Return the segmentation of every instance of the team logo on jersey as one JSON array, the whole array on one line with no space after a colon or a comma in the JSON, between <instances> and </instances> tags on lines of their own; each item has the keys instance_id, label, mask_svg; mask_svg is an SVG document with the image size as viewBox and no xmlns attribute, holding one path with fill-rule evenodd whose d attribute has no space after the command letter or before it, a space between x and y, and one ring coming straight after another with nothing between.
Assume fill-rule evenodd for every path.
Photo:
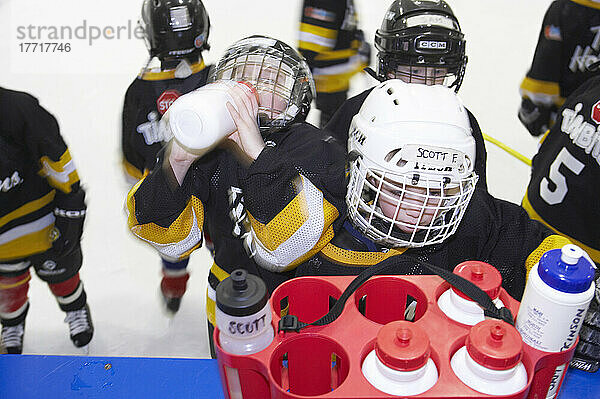
<instances>
[{"instance_id":1,"label":"team logo on jersey","mask_svg":"<svg viewBox=\"0 0 600 399\"><path fill-rule=\"evenodd\" d=\"M174 101L182 95L176 90L167 90L161 94L161 95L157 100L157 108L161 115L164 115Z\"/></svg>"},{"instance_id":2,"label":"team logo on jersey","mask_svg":"<svg viewBox=\"0 0 600 399\"><path fill-rule=\"evenodd\" d=\"M544 28L544 34L545 38L549 40L562 41L562 39L560 27L552 25L546 25Z\"/></svg>"},{"instance_id":3,"label":"team logo on jersey","mask_svg":"<svg viewBox=\"0 0 600 399\"><path fill-rule=\"evenodd\" d=\"M2 192L6 192L23 182L23 180L19 175L19 173L20 172L16 171L9 177L4 178L6 179L0 180L0 189Z\"/></svg>"},{"instance_id":4,"label":"team logo on jersey","mask_svg":"<svg viewBox=\"0 0 600 399\"><path fill-rule=\"evenodd\" d=\"M598 124L600 124L600 100L599 100L592 106L591 113L591 119Z\"/></svg>"},{"instance_id":5,"label":"team logo on jersey","mask_svg":"<svg viewBox=\"0 0 600 399\"><path fill-rule=\"evenodd\" d=\"M587 72L587 67L599 60L598 52L600 51L600 25L594 26L589 29L595 35L591 44L584 47L578 44L574 51L569 64L569 69L573 72Z\"/></svg>"},{"instance_id":6,"label":"team logo on jersey","mask_svg":"<svg viewBox=\"0 0 600 399\"><path fill-rule=\"evenodd\" d=\"M331 22L335 20L336 14L330 11L324 9L312 7L306 7L304 10L304 14L306 17L327 22Z\"/></svg>"}]
</instances>

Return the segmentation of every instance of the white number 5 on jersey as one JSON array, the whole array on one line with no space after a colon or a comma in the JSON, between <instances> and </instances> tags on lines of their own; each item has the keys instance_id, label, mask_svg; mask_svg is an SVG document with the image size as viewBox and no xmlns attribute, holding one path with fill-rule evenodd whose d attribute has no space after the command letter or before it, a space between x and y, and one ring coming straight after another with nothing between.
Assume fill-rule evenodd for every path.
<instances>
[{"instance_id":1,"label":"white number 5 on jersey","mask_svg":"<svg viewBox=\"0 0 600 399\"><path fill-rule=\"evenodd\" d=\"M566 178L559 172L560 165L563 164L576 175L579 175L583 169L585 165L575 158L566 148L562 148L555 160L550 166L548 178L543 178L540 183L540 197L549 204L552 205L558 204L562 202L566 195L568 190ZM549 189L549 180L556 186L554 190Z\"/></svg>"}]
</instances>

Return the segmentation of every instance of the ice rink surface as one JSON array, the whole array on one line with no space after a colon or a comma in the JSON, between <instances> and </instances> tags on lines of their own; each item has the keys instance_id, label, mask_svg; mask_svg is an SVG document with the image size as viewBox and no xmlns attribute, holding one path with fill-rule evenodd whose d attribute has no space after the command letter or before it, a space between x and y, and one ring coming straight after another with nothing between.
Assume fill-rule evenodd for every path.
<instances>
[{"instance_id":1,"label":"ice rink surface","mask_svg":"<svg viewBox=\"0 0 600 399\"><path fill-rule=\"evenodd\" d=\"M19 27L36 26L92 26L107 27L135 25L140 15L141 0L0 0L0 86L31 93L57 118L87 192L88 213L83 239L84 263L81 273L87 292L95 327L95 335L88 354L98 356L208 357L205 314L205 288L210 259L204 248L193 254L190 264L191 277L181 309L173 319L163 314L159 297L160 260L153 250L133 237L127 230L123 205L128 186L123 177L120 150L120 120L124 92L146 61L147 53L143 41L125 36L109 40L71 39L71 53L22 53L20 43L37 41L19 36ZM464 102L477 118L483 131L529 157L535 154L537 143L520 124L516 116L519 103L518 87L531 61L543 16L551 0L448 0L459 20L467 41L468 67L460 94ZM271 35L295 46L301 1L297 0L203 0L211 19L210 43L213 47L204 57L209 63L217 60L225 48L236 40L251 34ZM27 319L24 354L82 354L70 342L64 318L45 283L34 277L30 285L31 308ZM529 167L488 142L488 184L494 196L519 203L529 178ZM360 25L371 43L391 0L354 0L360 14ZM376 83L363 73L353 80L352 93L358 93ZM313 111L308 120L317 121L317 114Z\"/></svg>"}]
</instances>

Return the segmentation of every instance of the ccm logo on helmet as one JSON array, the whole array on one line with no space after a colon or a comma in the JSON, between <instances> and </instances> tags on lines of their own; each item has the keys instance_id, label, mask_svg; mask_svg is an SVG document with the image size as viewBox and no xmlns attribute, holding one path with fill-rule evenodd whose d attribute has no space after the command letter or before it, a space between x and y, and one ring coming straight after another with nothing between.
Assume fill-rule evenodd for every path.
<instances>
[{"instance_id":1,"label":"ccm logo on helmet","mask_svg":"<svg viewBox=\"0 0 600 399\"><path fill-rule=\"evenodd\" d=\"M157 108L162 116L169 108L174 101L182 95L176 90L167 90L161 94L161 95L157 100Z\"/></svg>"},{"instance_id":2,"label":"ccm logo on helmet","mask_svg":"<svg viewBox=\"0 0 600 399\"><path fill-rule=\"evenodd\" d=\"M422 40L424 41L419 41L417 44L417 48L423 49L427 49L444 50L447 48L447 42L443 41L428 41Z\"/></svg>"}]
</instances>

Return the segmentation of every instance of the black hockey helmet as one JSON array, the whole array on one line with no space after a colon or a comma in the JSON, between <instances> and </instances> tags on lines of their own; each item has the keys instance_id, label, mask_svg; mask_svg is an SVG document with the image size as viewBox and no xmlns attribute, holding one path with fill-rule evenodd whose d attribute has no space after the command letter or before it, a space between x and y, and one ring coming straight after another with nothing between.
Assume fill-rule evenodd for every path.
<instances>
[{"instance_id":1,"label":"black hockey helmet","mask_svg":"<svg viewBox=\"0 0 600 399\"><path fill-rule=\"evenodd\" d=\"M383 80L394 78L399 78L408 82L415 82L430 84L443 84L458 91L464 76L467 59L465 52L465 40L458 21L449 5L444 0L395 0L391 5L386 13L380 28L375 33L375 46L378 51L378 77Z\"/></svg>"},{"instance_id":2,"label":"black hockey helmet","mask_svg":"<svg viewBox=\"0 0 600 399\"><path fill-rule=\"evenodd\" d=\"M259 35L255 35L239 40L227 49L211 73L209 81L226 80L247 81L257 90L259 98L259 125L263 138L272 132L305 120L316 92L312 75L306 61L294 48L279 40L270 37Z\"/></svg>"},{"instance_id":3,"label":"black hockey helmet","mask_svg":"<svg viewBox=\"0 0 600 399\"><path fill-rule=\"evenodd\" d=\"M209 16L201 0L145 0L142 7L142 25L151 57L158 57L161 61L187 58L191 55L209 49L208 40L210 24Z\"/></svg>"}]
</instances>

